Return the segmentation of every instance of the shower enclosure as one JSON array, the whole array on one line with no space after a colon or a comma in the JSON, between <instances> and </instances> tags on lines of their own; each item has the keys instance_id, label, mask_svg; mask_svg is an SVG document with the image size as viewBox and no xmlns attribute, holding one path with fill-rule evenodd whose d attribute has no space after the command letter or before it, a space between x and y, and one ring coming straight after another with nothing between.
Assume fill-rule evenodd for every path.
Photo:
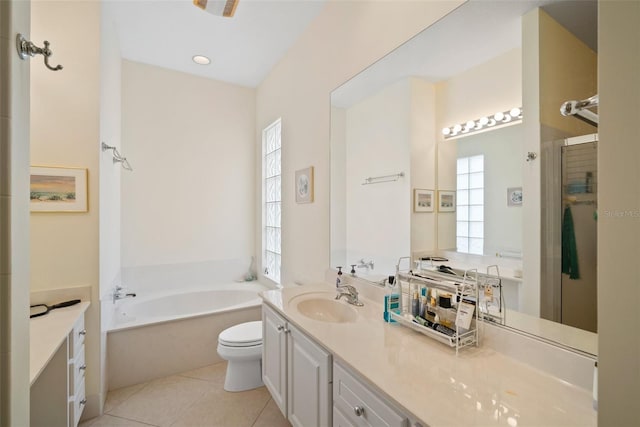
<instances>
[{"instance_id":1,"label":"shower enclosure","mask_svg":"<svg viewBox=\"0 0 640 427\"><path fill-rule=\"evenodd\" d=\"M593 332L597 329L597 134L583 136L553 141L546 145L543 152L542 189L543 208L542 215L542 230L541 317Z\"/></svg>"}]
</instances>

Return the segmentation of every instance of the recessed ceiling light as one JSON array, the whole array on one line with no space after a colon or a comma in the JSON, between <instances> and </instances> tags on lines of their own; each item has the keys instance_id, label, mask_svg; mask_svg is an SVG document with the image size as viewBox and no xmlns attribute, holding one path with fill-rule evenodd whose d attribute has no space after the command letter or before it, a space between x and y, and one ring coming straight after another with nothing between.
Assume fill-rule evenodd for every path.
<instances>
[{"instance_id":1,"label":"recessed ceiling light","mask_svg":"<svg viewBox=\"0 0 640 427\"><path fill-rule=\"evenodd\" d=\"M200 65L206 65L210 64L211 60L207 57L202 55L194 55L192 58L192 60L196 63Z\"/></svg>"}]
</instances>

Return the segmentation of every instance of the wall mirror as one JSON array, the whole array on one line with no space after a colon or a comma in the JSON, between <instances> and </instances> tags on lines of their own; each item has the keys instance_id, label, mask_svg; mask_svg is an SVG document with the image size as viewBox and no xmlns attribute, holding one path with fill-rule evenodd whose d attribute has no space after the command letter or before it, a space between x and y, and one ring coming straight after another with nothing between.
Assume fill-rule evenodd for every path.
<instances>
[{"instance_id":1,"label":"wall mirror","mask_svg":"<svg viewBox=\"0 0 640 427\"><path fill-rule=\"evenodd\" d=\"M400 257L444 256L456 268L499 266L506 309L504 325L587 354L597 354L596 318L595 240L596 179L597 127L560 114L560 105L567 100L585 99L597 93L597 1L478 1L470 0L332 92L331 103L331 264L377 284L394 271ZM572 210L582 278L576 280L561 272L564 211ZM579 135L582 142L569 157L572 138ZM512 119L497 121L495 114L512 112ZM568 167L569 158L578 163Z\"/></svg>"}]
</instances>

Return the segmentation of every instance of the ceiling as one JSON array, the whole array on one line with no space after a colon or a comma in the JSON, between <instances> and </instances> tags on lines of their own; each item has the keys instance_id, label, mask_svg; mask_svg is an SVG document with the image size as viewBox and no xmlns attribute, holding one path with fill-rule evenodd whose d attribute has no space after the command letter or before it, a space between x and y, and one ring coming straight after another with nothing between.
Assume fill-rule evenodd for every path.
<instances>
[{"instance_id":1,"label":"ceiling","mask_svg":"<svg viewBox=\"0 0 640 427\"><path fill-rule=\"evenodd\" d=\"M325 5L326 0L240 0L233 18L225 18L208 13L193 5L192 0L118 0L104 2L104 14L112 19L119 40L122 57L126 59L249 87L257 87ZM192 60L193 55L205 55L211 59L211 65L197 65Z\"/></svg>"},{"instance_id":2,"label":"ceiling","mask_svg":"<svg viewBox=\"0 0 640 427\"><path fill-rule=\"evenodd\" d=\"M332 94L331 101L334 106L347 108L390 84L410 76L416 76L435 83L460 74L469 69L510 50L521 46L522 36L521 16L536 7L541 7L562 25L596 51L597 19L597 0L575 0L571 1L557 0L470 0L362 72L335 90Z\"/></svg>"}]
</instances>

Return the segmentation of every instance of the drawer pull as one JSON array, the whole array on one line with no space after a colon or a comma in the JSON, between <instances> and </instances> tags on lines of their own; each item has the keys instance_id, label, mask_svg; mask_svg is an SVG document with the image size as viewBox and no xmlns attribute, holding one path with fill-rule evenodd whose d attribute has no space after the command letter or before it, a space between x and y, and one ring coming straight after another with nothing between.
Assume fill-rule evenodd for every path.
<instances>
[{"instance_id":1,"label":"drawer pull","mask_svg":"<svg viewBox=\"0 0 640 427\"><path fill-rule=\"evenodd\" d=\"M355 406L353 409L356 416L359 416L357 417L363 416L365 411L363 407L359 406Z\"/></svg>"},{"instance_id":2,"label":"drawer pull","mask_svg":"<svg viewBox=\"0 0 640 427\"><path fill-rule=\"evenodd\" d=\"M86 370L86 364L81 366L77 369L82 370Z\"/></svg>"},{"instance_id":3,"label":"drawer pull","mask_svg":"<svg viewBox=\"0 0 640 427\"><path fill-rule=\"evenodd\" d=\"M84 405L88 402L87 401L86 399L82 399L79 403L82 407Z\"/></svg>"},{"instance_id":4,"label":"drawer pull","mask_svg":"<svg viewBox=\"0 0 640 427\"><path fill-rule=\"evenodd\" d=\"M277 328L278 331L281 332L286 328L282 325L278 325Z\"/></svg>"},{"instance_id":5,"label":"drawer pull","mask_svg":"<svg viewBox=\"0 0 640 427\"><path fill-rule=\"evenodd\" d=\"M86 329L81 330L83 331L79 331L79 335L83 336L86 335Z\"/></svg>"}]
</instances>

